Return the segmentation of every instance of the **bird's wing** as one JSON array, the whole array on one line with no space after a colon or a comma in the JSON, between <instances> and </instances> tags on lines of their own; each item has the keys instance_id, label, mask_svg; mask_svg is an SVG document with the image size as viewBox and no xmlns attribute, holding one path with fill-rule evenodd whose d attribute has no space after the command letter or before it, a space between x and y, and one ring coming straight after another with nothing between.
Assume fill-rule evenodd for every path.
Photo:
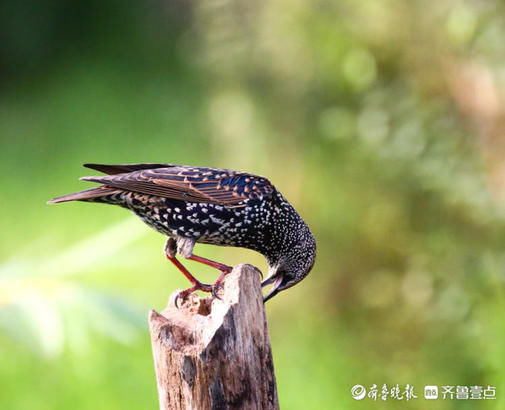
<instances>
[{"instance_id":1,"label":"bird's wing","mask_svg":"<svg viewBox=\"0 0 505 410\"><path fill-rule=\"evenodd\" d=\"M236 171L221 169L180 166L171 166L163 168L145 169L137 171L99 177L84 177L80 179L84 180L101 183L107 186L131 191L188 201L214 203L229 206L236 206L247 199L260 199L272 195L275 187L264 177Z\"/></svg>"},{"instance_id":2,"label":"bird's wing","mask_svg":"<svg viewBox=\"0 0 505 410\"><path fill-rule=\"evenodd\" d=\"M168 167L172 167L175 165L169 164L145 163L125 164L121 164L111 165L101 164L87 163L82 166L95 170L96 170L109 175L124 173L147 169L164 168Z\"/></svg>"}]
</instances>

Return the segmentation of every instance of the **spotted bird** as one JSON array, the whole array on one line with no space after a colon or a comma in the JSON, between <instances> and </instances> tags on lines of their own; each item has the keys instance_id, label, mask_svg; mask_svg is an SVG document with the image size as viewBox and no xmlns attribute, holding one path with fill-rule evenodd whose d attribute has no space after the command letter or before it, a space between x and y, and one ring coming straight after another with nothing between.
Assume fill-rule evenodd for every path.
<instances>
[{"instance_id":1,"label":"spotted bird","mask_svg":"<svg viewBox=\"0 0 505 410\"><path fill-rule=\"evenodd\" d=\"M166 164L139 163L118 165L84 164L85 167L99 171L108 175L85 177L80 179L101 184L100 186L52 199L50 204L77 200L118 205L132 211L148 225L168 237L164 247L165 256L188 278L192 286L178 294L182 298L197 290L211 292L217 297L216 290L232 267L192 254L196 242L225 246L243 247L257 251L266 257L269 267L269 276L262 282L262 286L274 284L263 300L265 301L299 282L307 276L314 264L316 253L316 242L309 228L292 206L272 184L264 177L234 170ZM184 267L176 257L177 252L183 257L220 269L221 273L214 285L208 285L200 282Z\"/></svg>"}]
</instances>

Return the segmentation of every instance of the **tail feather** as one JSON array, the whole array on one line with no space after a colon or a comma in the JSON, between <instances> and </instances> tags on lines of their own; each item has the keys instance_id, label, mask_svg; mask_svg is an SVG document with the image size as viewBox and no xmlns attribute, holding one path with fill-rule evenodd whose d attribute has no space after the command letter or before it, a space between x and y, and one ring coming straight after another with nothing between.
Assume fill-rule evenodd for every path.
<instances>
[{"instance_id":1,"label":"tail feather","mask_svg":"<svg viewBox=\"0 0 505 410\"><path fill-rule=\"evenodd\" d=\"M47 202L48 204L52 204L64 202L75 201L84 201L102 197L110 195L121 192L121 190L114 188L103 186L99 186L101 187L96 187L74 193L69 194L57 197Z\"/></svg>"},{"instance_id":2,"label":"tail feather","mask_svg":"<svg viewBox=\"0 0 505 410\"><path fill-rule=\"evenodd\" d=\"M100 186L54 198L46 203L50 204L73 201L85 201L95 199L96 202L101 202L99 198L122 192L120 189L107 186ZM111 175L133 172L139 170L172 167L175 165L168 164L148 163L126 164L109 165L87 163L83 166ZM90 181L100 183L105 183L100 179L105 177L94 176L96 177L83 177L82 180Z\"/></svg>"}]
</instances>

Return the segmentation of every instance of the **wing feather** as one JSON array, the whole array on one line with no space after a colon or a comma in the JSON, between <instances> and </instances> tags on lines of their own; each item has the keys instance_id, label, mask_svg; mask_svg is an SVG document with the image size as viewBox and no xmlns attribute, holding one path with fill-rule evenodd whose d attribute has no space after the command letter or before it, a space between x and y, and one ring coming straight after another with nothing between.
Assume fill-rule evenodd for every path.
<instances>
[{"instance_id":1,"label":"wing feather","mask_svg":"<svg viewBox=\"0 0 505 410\"><path fill-rule=\"evenodd\" d=\"M93 168L106 172L117 171L131 167L139 167L140 169L130 172L116 173L107 176L83 177L83 180L101 183L110 187L170 198L188 201L213 203L230 206L235 206L249 199L259 199L272 195L274 188L267 178L247 173L224 169L205 168L171 165L163 167L156 167L149 169L143 168L147 164L117 165L113 170L100 165L100 169L94 165Z\"/></svg>"},{"instance_id":2,"label":"wing feather","mask_svg":"<svg viewBox=\"0 0 505 410\"><path fill-rule=\"evenodd\" d=\"M148 169L162 168L174 166L170 164L142 163L130 164L122 164L110 165L102 164L86 163L82 166L110 175L131 172L139 170Z\"/></svg>"}]
</instances>

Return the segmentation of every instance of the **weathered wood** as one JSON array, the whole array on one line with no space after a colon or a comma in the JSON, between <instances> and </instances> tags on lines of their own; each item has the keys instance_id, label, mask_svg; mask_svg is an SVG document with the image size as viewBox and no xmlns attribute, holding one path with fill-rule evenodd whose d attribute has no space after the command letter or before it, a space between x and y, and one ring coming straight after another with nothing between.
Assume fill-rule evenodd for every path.
<instances>
[{"instance_id":1,"label":"weathered wood","mask_svg":"<svg viewBox=\"0 0 505 410\"><path fill-rule=\"evenodd\" d=\"M262 300L259 272L251 265L238 265L227 277L220 295L222 300L210 297L201 298L193 294L177 309L174 305L175 292L170 298L167 308L160 314L151 309L149 320L160 406L160 410L189 409L279 409L274 370L265 312Z\"/></svg>"}]
</instances>

